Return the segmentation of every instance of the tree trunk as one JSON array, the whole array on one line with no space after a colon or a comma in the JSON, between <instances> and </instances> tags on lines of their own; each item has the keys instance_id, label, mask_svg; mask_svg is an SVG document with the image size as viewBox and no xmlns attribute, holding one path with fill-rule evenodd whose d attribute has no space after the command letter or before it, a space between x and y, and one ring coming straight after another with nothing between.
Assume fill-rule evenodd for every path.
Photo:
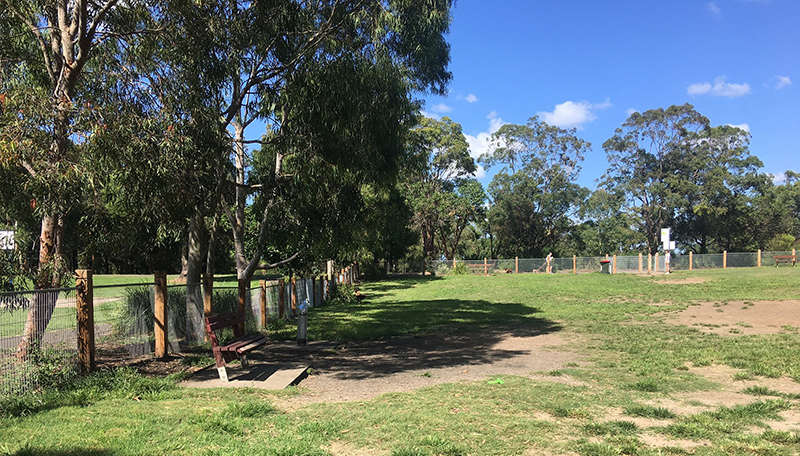
<instances>
[{"instance_id":1,"label":"tree trunk","mask_svg":"<svg viewBox=\"0 0 800 456\"><path fill-rule=\"evenodd\" d=\"M40 346L44 332L53 314L59 292L40 292L49 288L58 288L61 282L61 264L63 229L63 219L56 214L50 214L42 217L40 236L39 269L35 284L35 293L32 298L31 307L26 318L22 339L18 345L17 354L18 359L25 360Z\"/></svg>"},{"instance_id":2,"label":"tree trunk","mask_svg":"<svg viewBox=\"0 0 800 456\"><path fill-rule=\"evenodd\" d=\"M205 226L203 215L198 210L191 219L189 224L187 250L186 301L186 326L185 335L187 342L203 342L205 330L203 322L204 312L202 293L201 275L203 270Z\"/></svg>"}]
</instances>

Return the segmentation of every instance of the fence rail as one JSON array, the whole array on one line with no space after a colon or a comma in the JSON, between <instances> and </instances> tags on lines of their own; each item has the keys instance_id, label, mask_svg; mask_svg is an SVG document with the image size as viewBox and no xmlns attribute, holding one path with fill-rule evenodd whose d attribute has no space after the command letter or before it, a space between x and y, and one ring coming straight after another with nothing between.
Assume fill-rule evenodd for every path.
<instances>
[{"instance_id":1,"label":"fence rail","mask_svg":"<svg viewBox=\"0 0 800 456\"><path fill-rule=\"evenodd\" d=\"M319 306L329 299L337 284L354 284L359 274L355 264L335 272L330 261L327 274L318 277L263 280L254 287L241 279L236 287L213 287L213 276L207 275L199 284L167 285L165 273L155 273L155 281L118 285L120 293L101 293L101 297L94 297L94 290L108 289L115 286L94 286L90 270L76 270L76 288L0 293L0 397L42 390L94 369L96 364L112 365L146 357L166 357L168 353L178 353L205 340L203 319L206 315L235 311L243 312L251 330L265 329L270 320L290 317L305 300L311 308ZM30 346L27 354L21 351L22 346Z\"/></svg>"},{"instance_id":2,"label":"fence rail","mask_svg":"<svg viewBox=\"0 0 800 456\"><path fill-rule=\"evenodd\" d=\"M601 261L610 261L611 273L644 273L663 272L667 269L663 255L637 254L639 255L608 255L600 257L542 258L525 258L466 260L450 260L432 261L428 263L427 270L442 275L457 273L477 273L486 275L500 273L584 273L601 271ZM750 267L774 267L784 263L795 265L796 252L794 248L790 251L747 252L704 254L671 254L670 270L719 269ZM785 257L781 259L776 262L775 257ZM786 257L794 257L787 261Z\"/></svg>"}]
</instances>

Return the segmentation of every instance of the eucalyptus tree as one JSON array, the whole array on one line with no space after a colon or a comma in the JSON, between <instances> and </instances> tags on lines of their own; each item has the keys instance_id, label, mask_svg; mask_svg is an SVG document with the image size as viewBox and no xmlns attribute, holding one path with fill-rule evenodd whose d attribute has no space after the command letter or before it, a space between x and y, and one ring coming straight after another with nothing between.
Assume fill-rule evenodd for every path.
<instances>
[{"instance_id":1,"label":"eucalyptus tree","mask_svg":"<svg viewBox=\"0 0 800 456\"><path fill-rule=\"evenodd\" d=\"M0 10L0 63L3 75L0 86L3 102L4 121L0 126L0 155L3 166L23 179L20 186L35 205L35 211L41 221L38 238L38 265L34 281L37 289L59 287L67 278L64 267L65 217L82 198L83 187L78 182L91 182L93 168L84 155L93 134L104 126L92 105L86 102L83 84L87 70L108 43L150 31L143 21L138 19L148 17L144 3L137 1L54 0L50 1L6 0ZM36 346L54 310L55 294L38 294L28 314L23 337L18 352L21 358L26 358L31 348Z\"/></svg>"},{"instance_id":2,"label":"eucalyptus tree","mask_svg":"<svg viewBox=\"0 0 800 456\"><path fill-rule=\"evenodd\" d=\"M753 203L771 184L766 174L758 173L763 164L757 157L750 155L749 146L750 134L734 126L718 126L705 129L693 135L686 135L682 153L673 166L672 174L676 177L673 188L681 196L676 212L676 236L691 248L695 248L700 253L707 253L712 245L716 245L716 250L740 249L756 245L763 230L758 227L756 214L758 209Z\"/></svg>"},{"instance_id":3,"label":"eucalyptus tree","mask_svg":"<svg viewBox=\"0 0 800 456\"><path fill-rule=\"evenodd\" d=\"M569 230L571 224L570 215L577 210L588 191L574 183L578 176L584 156L591 147L590 143L577 137L575 128L568 130L549 125L534 116L524 125L508 124L501 127L493 136L493 149L479 158L488 170L493 166L502 166L488 187L493 202L489 214L496 237L498 253L507 256L521 256L542 255L546 249L554 249Z\"/></svg>"},{"instance_id":4,"label":"eucalyptus tree","mask_svg":"<svg viewBox=\"0 0 800 456\"><path fill-rule=\"evenodd\" d=\"M272 204L268 203L290 178L284 170L284 164L293 150L275 150L272 175L258 174L266 182L253 182L249 175L253 158L247 146L246 129L262 123L266 125L262 139L256 142L268 148L275 144L285 144L295 125L310 119L299 117L298 107L302 102L314 105L319 113L325 109L317 100L307 98L289 82L315 66L332 70L332 63L352 55L360 63L391 65L400 68L409 90L429 90L441 92L451 75L444 69L449 57L449 48L442 36L449 28L451 0L438 0L421 4L396 0L319 0L311 2L281 0L272 2L170 2L171 15L183 21L182 49L204 65L197 68L196 76L217 88L218 96L208 101L220 114L218 128L228 133L233 141L234 148L218 152L221 160L230 157L235 170L230 182L220 181L217 194L228 195L222 207L231 222L237 271L240 278L249 278L260 264L263 251L268 245ZM245 234L247 201L263 199L257 233ZM201 259L194 239L200 237L203 226L190 232L190 271L200 271L192 265ZM351 80L327 80L339 88L336 93L358 98L365 94L345 93ZM336 134L349 126L332 121L325 127ZM255 247L248 252L246 235L255 235ZM193 223L201 226L205 220L198 214ZM341 150L340 154L346 158L352 151ZM381 97L380 93L374 90L372 96ZM349 163L356 168L364 163ZM282 260L268 266L277 266Z\"/></svg>"},{"instance_id":5,"label":"eucalyptus tree","mask_svg":"<svg viewBox=\"0 0 800 456\"><path fill-rule=\"evenodd\" d=\"M623 209L629 212L634 219L634 226L644 234L649 252L655 254L659 249L661 228L672 226L683 196L678 189L682 186L682 178L679 173L688 153L697 142L697 137L709 129L709 120L697 112L691 104L685 104L680 106L674 105L666 109L661 108L649 110L643 113L635 112L615 131L615 135L603 144L608 160L609 166L600 183L607 191L621 195L623 199Z\"/></svg>"},{"instance_id":6,"label":"eucalyptus tree","mask_svg":"<svg viewBox=\"0 0 800 456\"><path fill-rule=\"evenodd\" d=\"M409 163L403 174L404 192L412 208L414 226L421 233L423 260L427 260L435 253L445 254L448 259L452 259L460 239L460 235L466 223L473 219L476 213L468 202L465 207L457 208L459 198L456 192L459 187L465 190L472 188L467 180L477 169L474 159L470 156L468 144L459 124L446 117L440 120L422 117L409 138ZM448 247L449 234L456 235Z\"/></svg>"}]
</instances>

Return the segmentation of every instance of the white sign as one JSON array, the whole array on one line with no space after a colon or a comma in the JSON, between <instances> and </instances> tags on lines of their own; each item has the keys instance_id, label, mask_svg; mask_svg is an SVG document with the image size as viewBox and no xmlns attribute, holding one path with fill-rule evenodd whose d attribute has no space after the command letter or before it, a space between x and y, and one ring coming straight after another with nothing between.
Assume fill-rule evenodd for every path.
<instances>
[{"instance_id":1,"label":"white sign","mask_svg":"<svg viewBox=\"0 0 800 456\"><path fill-rule=\"evenodd\" d=\"M14 237L15 233L14 231L0 231L0 250L11 250L15 249L15 241Z\"/></svg>"},{"instance_id":2,"label":"white sign","mask_svg":"<svg viewBox=\"0 0 800 456\"><path fill-rule=\"evenodd\" d=\"M670 248L670 228L662 228L661 231L661 240L663 245L663 249L665 250L669 250Z\"/></svg>"},{"instance_id":3,"label":"white sign","mask_svg":"<svg viewBox=\"0 0 800 456\"><path fill-rule=\"evenodd\" d=\"M676 248L676 242L674 241L670 241L669 246L670 247L669 250L673 250L673 252Z\"/></svg>"}]
</instances>

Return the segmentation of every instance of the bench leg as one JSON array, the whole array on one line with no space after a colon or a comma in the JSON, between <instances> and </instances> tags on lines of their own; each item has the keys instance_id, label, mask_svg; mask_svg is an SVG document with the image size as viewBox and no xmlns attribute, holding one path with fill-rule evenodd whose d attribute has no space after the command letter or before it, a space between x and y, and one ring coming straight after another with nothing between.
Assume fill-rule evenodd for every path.
<instances>
[{"instance_id":1,"label":"bench leg","mask_svg":"<svg viewBox=\"0 0 800 456\"><path fill-rule=\"evenodd\" d=\"M217 369L221 380L225 382L229 382L226 366L218 366Z\"/></svg>"},{"instance_id":2,"label":"bench leg","mask_svg":"<svg viewBox=\"0 0 800 456\"><path fill-rule=\"evenodd\" d=\"M241 364L244 367L249 367L249 363L247 359L246 355L243 354L240 356Z\"/></svg>"}]
</instances>

